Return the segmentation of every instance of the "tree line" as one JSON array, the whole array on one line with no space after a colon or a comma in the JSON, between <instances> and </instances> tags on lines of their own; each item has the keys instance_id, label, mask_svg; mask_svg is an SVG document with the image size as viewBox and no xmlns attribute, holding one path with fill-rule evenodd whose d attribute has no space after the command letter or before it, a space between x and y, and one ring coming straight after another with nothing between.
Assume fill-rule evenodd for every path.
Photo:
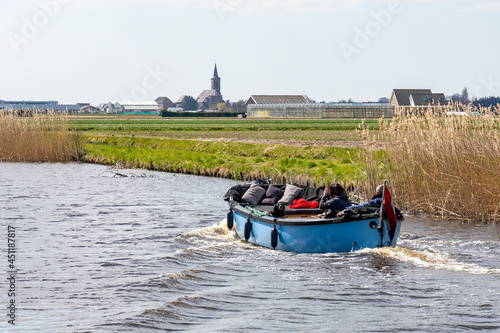
<instances>
[{"instance_id":1,"label":"tree line","mask_svg":"<svg viewBox=\"0 0 500 333\"><path fill-rule=\"evenodd\" d=\"M500 102L500 96L489 96L485 97L475 98L471 101L468 91L466 87L464 87L461 93L456 93L450 96L447 96L448 101L457 102L466 105L470 104L471 102L477 107L481 106L484 107L489 107L493 106L496 107Z\"/></svg>"}]
</instances>

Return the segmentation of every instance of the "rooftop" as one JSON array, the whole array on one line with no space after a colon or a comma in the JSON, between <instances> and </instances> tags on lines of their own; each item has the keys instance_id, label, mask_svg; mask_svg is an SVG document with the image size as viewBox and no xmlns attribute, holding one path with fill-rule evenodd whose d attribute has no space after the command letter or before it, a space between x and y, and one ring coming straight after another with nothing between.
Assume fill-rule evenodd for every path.
<instances>
[{"instance_id":1,"label":"rooftop","mask_svg":"<svg viewBox=\"0 0 500 333\"><path fill-rule=\"evenodd\" d=\"M308 99L302 95L251 95L246 104L296 104L309 103Z\"/></svg>"}]
</instances>

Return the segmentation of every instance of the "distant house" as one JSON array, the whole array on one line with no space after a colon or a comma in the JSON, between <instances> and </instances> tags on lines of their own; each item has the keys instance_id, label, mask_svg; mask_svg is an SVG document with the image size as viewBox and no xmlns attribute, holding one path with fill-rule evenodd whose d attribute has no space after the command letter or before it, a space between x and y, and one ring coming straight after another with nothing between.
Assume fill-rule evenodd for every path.
<instances>
[{"instance_id":1,"label":"distant house","mask_svg":"<svg viewBox=\"0 0 500 333\"><path fill-rule=\"evenodd\" d=\"M100 111L101 110L97 107L92 106L88 104L89 105L81 105L80 108L80 113L89 114L98 114Z\"/></svg>"},{"instance_id":2,"label":"distant house","mask_svg":"<svg viewBox=\"0 0 500 333\"><path fill-rule=\"evenodd\" d=\"M119 113L126 114L158 114L160 110L157 102L153 101L113 101L106 104L105 107L106 113L111 114L121 114Z\"/></svg>"},{"instance_id":3,"label":"distant house","mask_svg":"<svg viewBox=\"0 0 500 333\"><path fill-rule=\"evenodd\" d=\"M390 103L394 105L398 110L398 112L403 112L401 113L406 114L411 111L412 108L417 108L421 109L430 107L435 108L442 106L447 105L447 101L445 95L442 93L432 93L431 89L394 89L391 96Z\"/></svg>"},{"instance_id":4,"label":"distant house","mask_svg":"<svg viewBox=\"0 0 500 333\"><path fill-rule=\"evenodd\" d=\"M183 95L180 97L179 98L175 104L175 107L182 107L182 105L184 101L187 96L188 95Z\"/></svg>"},{"instance_id":5,"label":"distant house","mask_svg":"<svg viewBox=\"0 0 500 333\"><path fill-rule=\"evenodd\" d=\"M310 103L309 99L303 95L251 95L245 104L247 106L253 104L297 104Z\"/></svg>"},{"instance_id":6,"label":"distant house","mask_svg":"<svg viewBox=\"0 0 500 333\"><path fill-rule=\"evenodd\" d=\"M217 65L215 65L213 77L211 79L211 90L205 90L200 94L196 100L200 109L207 109L211 106L221 103L225 103L221 94L221 80L218 74L217 69Z\"/></svg>"},{"instance_id":7,"label":"distant house","mask_svg":"<svg viewBox=\"0 0 500 333\"><path fill-rule=\"evenodd\" d=\"M166 110L169 108L174 106L174 103L167 97L159 97L154 101L159 104L158 105L160 110Z\"/></svg>"}]
</instances>

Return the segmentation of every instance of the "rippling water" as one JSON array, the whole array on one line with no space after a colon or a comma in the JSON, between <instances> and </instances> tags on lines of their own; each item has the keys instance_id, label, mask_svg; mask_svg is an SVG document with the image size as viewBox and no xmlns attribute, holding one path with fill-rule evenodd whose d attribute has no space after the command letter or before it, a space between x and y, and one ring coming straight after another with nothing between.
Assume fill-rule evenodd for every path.
<instances>
[{"instance_id":1,"label":"rippling water","mask_svg":"<svg viewBox=\"0 0 500 333\"><path fill-rule=\"evenodd\" d=\"M0 332L143 332L174 331L211 332L409 332L454 332L474 330L500 331L500 227L434 222L408 216L403 226L399 247L338 254L298 254L275 251L250 245L238 239L225 228L226 203L220 198L236 181L135 170L120 170L126 177L115 176L115 172L103 166L82 164L34 164L0 163L0 206L1 220L0 247L4 253L7 247L7 226L16 226L17 257L15 264L19 270L16 282L16 327L8 324L6 307L8 303L6 278L1 278L0 292L3 309ZM7 268L7 258L3 252L1 266Z\"/></svg>"}]
</instances>

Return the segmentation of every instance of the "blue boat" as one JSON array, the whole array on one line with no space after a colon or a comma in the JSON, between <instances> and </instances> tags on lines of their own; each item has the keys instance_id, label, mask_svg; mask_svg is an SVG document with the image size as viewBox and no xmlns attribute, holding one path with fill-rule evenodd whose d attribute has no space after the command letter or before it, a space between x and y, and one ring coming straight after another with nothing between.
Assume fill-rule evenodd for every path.
<instances>
[{"instance_id":1,"label":"blue boat","mask_svg":"<svg viewBox=\"0 0 500 333\"><path fill-rule=\"evenodd\" d=\"M307 208L291 209L278 204L274 205L261 205L262 201L253 205L243 199L244 193L249 189L250 184L233 186L226 194L224 198L229 204L229 211L227 215L227 225L230 230L234 229L239 237L251 243L273 249L291 252L304 253L316 253L349 252L363 249L397 245L403 215L396 209L397 225L389 223L385 212L380 219L380 207L366 207L349 210L341 217L337 217L335 212L330 214L318 208ZM306 187L296 185L302 189L295 199L302 198L308 201L319 200L325 188L318 188ZM273 185L284 190L286 185ZM269 185L260 185L266 191Z\"/></svg>"}]
</instances>

